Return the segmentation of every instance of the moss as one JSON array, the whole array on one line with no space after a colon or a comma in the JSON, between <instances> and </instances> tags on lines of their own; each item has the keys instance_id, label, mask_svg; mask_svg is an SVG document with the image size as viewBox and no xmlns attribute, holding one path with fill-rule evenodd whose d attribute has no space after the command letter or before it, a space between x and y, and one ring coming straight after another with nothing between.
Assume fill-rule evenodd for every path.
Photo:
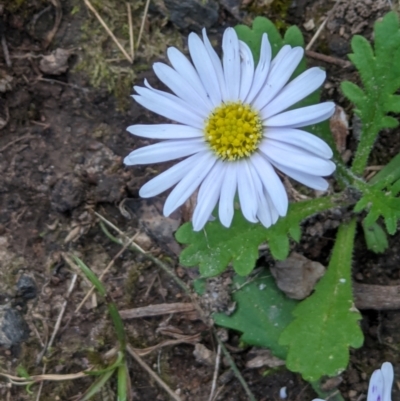
<instances>
[{"instance_id":1,"label":"moss","mask_svg":"<svg viewBox=\"0 0 400 401\"><path fill-rule=\"evenodd\" d=\"M272 1L266 0L255 0L249 4L247 11L248 11L255 16L268 15L268 17L275 25L283 33L289 26L286 20L289 8L292 2L291 0L276 0Z\"/></svg>"},{"instance_id":2,"label":"moss","mask_svg":"<svg viewBox=\"0 0 400 401\"><path fill-rule=\"evenodd\" d=\"M80 1L75 0L72 9L74 14L78 15L85 20L81 28L80 48L82 49L80 60L76 67L77 71L84 72L87 76L90 84L95 87L103 87L117 98L117 108L124 111L131 103L129 95L138 72L150 68L150 61L164 54L168 46L176 46L180 39L179 33L174 29L167 26L167 21L157 16L153 16L147 21L151 21L143 33L140 46L135 51L135 60L133 65L129 63L102 26L92 13L79 5ZM129 52L129 29L126 5L118 0L92 0L92 4L121 44ZM144 8L144 0L131 1L133 21L132 22L135 43L139 33L142 20L141 16Z\"/></svg>"}]
</instances>

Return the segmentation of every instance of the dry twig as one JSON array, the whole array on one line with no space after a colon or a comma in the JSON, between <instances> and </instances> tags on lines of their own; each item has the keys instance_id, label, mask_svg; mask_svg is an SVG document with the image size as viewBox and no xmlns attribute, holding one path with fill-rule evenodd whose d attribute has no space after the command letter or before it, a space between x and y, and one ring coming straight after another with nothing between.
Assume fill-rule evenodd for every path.
<instances>
[{"instance_id":1,"label":"dry twig","mask_svg":"<svg viewBox=\"0 0 400 401\"><path fill-rule=\"evenodd\" d=\"M130 245L131 245L138 234L135 234L121 249L114 257L105 269L99 276L99 280L102 280L103 278L111 268L114 264L115 262ZM88 292L78 306L75 311L75 313L77 313L92 294L95 289L95 286L92 286Z\"/></svg>"},{"instance_id":2,"label":"dry twig","mask_svg":"<svg viewBox=\"0 0 400 401\"><path fill-rule=\"evenodd\" d=\"M128 343L127 348L127 350L129 353L142 368L156 381L158 385L164 389L170 396L173 400L178 401L182 401L180 397L172 391L168 385L147 365L137 353L133 347L131 347Z\"/></svg>"},{"instance_id":3,"label":"dry twig","mask_svg":"<svg viewBox=\"0 0 400 401\"><path fill-rule=\"evenodd\" d=\"M122 319L128 319L162 315L176 313L183 313L192 312L196 310L196 309L192 303L172 303L168 304L163 304L149 305L144 307L140 307L126 310L119 311Z\"/></svg>"},{"instance_id":4,"label":"dry twig","mask_svg":"<svg viewBox=\"0 0 400 401\"><path fill-rule=\"evenodd\" d=\"M90 2L89 0L84 0L84 1L86 5L93 13L99 21L106 31L111 38L123 54L128 61L132 64L133 60L126 51L109 28L105 22L98 13Z\"/></svg>"},{"instance_id":5,"label":"dry twig","mask_svg":"<svg viewBox=\"0 0 400 401\"><path fill-rule=\"evenodd\" d=\"M150 2L150 0L147 0L146 3L144 11L144 14L142 20L141 25L137 42L136 47L137 48L139 47L144 28Z\"/></svg>"},{"instance_id":6,"label":"dry twig","mask_svg":"<svg viewBox=\"0 0 400 401\"><path fill-rule=\"evenodd\" d=\"M132 61L134 61L135 57L134 48L134 36L133 29L132 16L131 7L130 3L127 2L126 4L128 17L129 33L130 45L130 49Z\"/></svg>"},{"instance_id":7,"label":"dry twig","mask_svg":"<svg viewBox=\"0 0 400 401\"><path fill-rule=\"evenodd\" d=\"M221 357L221 346L222 345L218 344L216 360L214 372L213 377L212 385L210 394L209 399L208 401L213 401L216 388L220 363Z\"/></svg>"}]
</instances>

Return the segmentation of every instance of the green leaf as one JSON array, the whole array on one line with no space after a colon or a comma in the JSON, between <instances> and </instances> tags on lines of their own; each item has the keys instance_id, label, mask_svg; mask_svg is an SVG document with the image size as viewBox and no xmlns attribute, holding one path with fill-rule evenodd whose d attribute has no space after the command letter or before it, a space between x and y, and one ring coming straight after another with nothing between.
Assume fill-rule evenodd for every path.
<instances>
[{"instance_id":1,"label":"green leaf","mask_svg":"<svg viewBox=\"0 0 400 401\"><path fill-rule=\"evenodd\" d=\"M375 185L379 188L382 189L400 178L400 152L380 171L369 181L369 185Z\"/></svg>"},{"instance_id":2,"label":"green leaf","mask_svg":"<svg viewBox=\"0 0 400 401\"><path fill-rule=\"evenodd\" d=\"M237 304L236 310L232 316L228 316L222 313L218 313L213 315L216 324L242 332L241 341L247 344L271 349L274 355L285 360L287 352L287 348L278 343L279 337L283 330L293 319L291 313L298 302L287 298L276 286L274 279L268 273L268 276L258 278L246 285L246 279L238 276L234 277L234 285L241 288L233 294L233 299Z\"/></svg>"},{"instance_id":3,"label":"green leaf","mask_svg":"<svg viewBox=\"0 0 400 401\"><path fill-rule=\"evenodd\" d=\"M118 367L124 362L124 353L120 351L119 351L117 355L117 357L114 363L107 367L103 369L99 370L95 370L85 371L84 373L88 375L97 376L103 375L105 373L111 371L113 371Z\"/></svg>"},{"instance_id":4,"label":"green leaf","mask_svg":"<svg viewBox=\"0 0 400 401\"><path fill-rule=\"evenodd\" d=\"M335 376L345 369L349 360L349 346L357 348L363 344L363 335L358 323L361 318L360 314L354 307L352 294L351 263L356 223L353 219L350 223L342 225L339 229L327 272L317 285L313 294L297 306L293 313L295 320L285 329L280 338L280 344L289 348L286 364L289 370L301 373L305 380L314 381L325 375Z\"/></svg>"},{"instance_id":5,"label":"green leaf","mask_svg":"<svg viewBox=\"0 0 400 401\"><path fill-rule=\"evenodd\" d=\"M94 273L91 270L81 259L76 256L72 254L73 255L71 255L75 262L90 281L94 286L96 289L100 294L100 295L104 296L106 295L106 291L104 286Z\"/></svg>"},{"instance_id":6,"label":"green leaf","mask_svg":"<svg viewBox=\"0 0 400 401\"><path fill-rule=\"evenodd\" d=\"M82 397L81 401L87 401L91 399L94 395L98 393L101 389L111 377L114 373L116 371L112 370L107 372L96 380L89 388L85 393L83 399Z\"/></svg>"},{"instance_id":7,"label":"green leaf","mask_svg":"<svg viewBox=\"0 0 400 401\"><path fill-rule=\"evenodd\" d=\"M117 392L117 401L126 401L127 399L128 387L129 373L126 363L123 364L118 367L118 372L117 379L118 377Z\"/></svg>"},{"instance_id":8,"label":"green leaf","mask_svg":"<svg viewBox=\"0 0 400 401\"><path fill-rule=\"evenodd\" d=\"M179 228L176 234L176 239L181 243L190 245L181 252L180 259L181 264L188 267L199 265L202 277L209 277L217 275L224 271L231 261L235 270L240 275L247 275L253 270L258 256L258 247L262 242L267 242L273 257L279 260L285 259L289 252L289 233L293 234L295 240L299 240L300 223L310 215L341 205L334 197L327 197L291 204L286 217L280 218L276 224L267 229L261 225L248 222L239 211L236 211L230 229L223 227L218 220L208 223L202 231L194 232L191 223L186 223Z\"/></svg>"},{"instance_id":9,"label":"green leaf","mask_svg":"<svg viewBox=\"0 0 400 401\"><path fill-rule=\"evenodd\" d=\"M378 223L374 223L370 226L366 226L365 222L364 220L362 225L367 246L368 249L376 253L383 253L389 246L386 234L382 227Z\"/></svg>"},{"instance_id":10,"label":"green leaf","mask_svg":"<svg viewBox=\"0 0 400 401\"><path fill-rule=\"evenodd\" d=\"M380 130L387 128L392 128L398 126L398 121L392 117L386 114L391 113L398 113L400 109L400 97L394 93L400 88L400 65L398 61L400 57L400 37L399 20L396 12L390 12L382 20L375 23L374 28L374 47L372 47L366 39L360 36L353 36L352 45L353 54L348 56L360 73L363 89L344 81L341 86L344 93L355 105L355 113L361 118L362 128L360 142L356 152L352 167L353 174L361 175L365 168L374 143Z\"/></svg>"},{"instance_id":11,"label":"green leaf","mask_svg":"<svg viewBox=\"0 0 400 401\"><path fill-rule=\"evenodd\" d=\"M397 231L397 222L400 218L400 199L394 196L390 191L384 192L379 187L379 181L376 185L365 189L363 196L357 203L354 208L354 212L359 212L365 209L369 211L368 212L364 222L367 227L372 226L381 215L384 220L388 233L392 235Z\"/></svg>"},{"instance_id":12,"label":"green leaf","mask_svg":"<svg viewBox=\"0 0 400 401\"><path fill-rule=\"evenodd\" d=\"M107 300L108 306L108 310L114 326L116 332L120 347L121 350L125 350L126 344L126 340L123 320L122 319L120 315L117 307L114 302L113 302L108 299Z\"/></svg>"},{"instance_id":13,"label":"green leaf","mask_svg":"<svg viewBox=\"0 0 400 401\"><path fill-rule=\"evenodd\" d=\"M283 41L282 38L274 24L268 19L264 17L256 17L253 22L252 29L245 25L236 25L235 30L239 39L246 43L250 48L252 52L254 59L255 64L257 65L260 56L260 52L262 37L263 33L267 33L271 45L272 53L273 58L278 52L283 45Z\"/></svg>"}]
</instances>

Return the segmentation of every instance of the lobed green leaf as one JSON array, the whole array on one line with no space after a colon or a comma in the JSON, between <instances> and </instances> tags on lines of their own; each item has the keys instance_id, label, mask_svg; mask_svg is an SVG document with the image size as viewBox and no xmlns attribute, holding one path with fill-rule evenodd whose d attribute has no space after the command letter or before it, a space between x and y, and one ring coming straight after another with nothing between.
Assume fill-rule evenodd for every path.
<instances>
[{"instance_id":1,"label":"lobed green leaf","mask_svg":"<svg viewBox=\"0 0 400 401\"><path fill-rule=\"evenodd\" d=\"M364 219L362 226L363 226L364 235L368 249L376 253L383 253L389 247L387 236L385 232L381 226L377 223L373 223L371 226L367 226Z\"/></svg>"},{"instance_id":2,"label":"lobed green leaf","mask_svg":"<svg viewBox=\"0 0 400 401\"><path fill-rule=\"evenodd\" d=\"M353 163L352 170L355 174L362 175L374 143L380 130L387 128L393 128L398 125L398 121L387 114L392 112L396 113L400 112L400 97L394 93L400 88L400 65L398 61L400 57L400 35L399 20L396 12L390 12L382 20L375 23L374 28L374 48L365 38L355 35L352 40L352 47L353 53L348 56L360 73L363 89L349 82L343 82L341 86L343 92L356 107L355 113L360 117L362 124L362 129L360 141Z\"/></svg>"},{"instance_id":3,"label":"lobed green leaf","mask_svg":"<svg viewBox=\"0 0 400 401\"><path fill-rule=\"evenodd\" d=\"M278 339L284 329L292 320L292 311L298 302L287 298L277 287L274 280L267 271L267 276L258 278L251 282L247 283L245 278L237 276L234 279L234 286L241 288L233 294L233 299L237 304L236 310L232 316L228 316L222 313L218 313L213 315L214 322L221 326L233 329L243 333L241 337L241 341L247 344L270 349L274 355L285 360L287 352L287 348L279 344Z\"/></svg>"},{"instance_id":4,"label":"lobed green leaf","mask_svg":"<svg viewBox=\"0 0 400 401\"><path fill-rule=\"evenodd\" d=\"M363 335L358 323L361 318L360 314L354 307L352 294L351 263L356 223L354 219L351 222L340 226L327 272L317 285L314 293L295 308L293 314L295 318L283 332L279 340L280 344L289 348L286 362L288 369L301 373L304 378L309 381L315 381L324 375L335 376L345 369L349 360L349 346L357 348L361 346L363 341Z\"/></svg>"},{"instance_id":5,"label":"lobed green leaf","mask_svg":"<svg viewBox=\"0 0 400 401\"><path fill-rule=\"evenodd\" d=\"M177 242L189 245L181 252L180 261L183 266L199 266L202 277L209 277L221 274L231 262L235 271L242 276L249 274L254 268L258 255L258 248L261 243L267 242L274 259L283 260L289 255L289 235L293 234L293 239L299 240L301 231L300 224L303 220L311 215L341 205L334 197L327 197L296 203L290 205L287 215L279 219L276 224L267 229L260 224L254 224L247 221L240 212L236 210L230 229L223 227L218 220L208 223L202 231L194 233L191 222L181 226L176 233Z\"/></svg>"}]
</instances>

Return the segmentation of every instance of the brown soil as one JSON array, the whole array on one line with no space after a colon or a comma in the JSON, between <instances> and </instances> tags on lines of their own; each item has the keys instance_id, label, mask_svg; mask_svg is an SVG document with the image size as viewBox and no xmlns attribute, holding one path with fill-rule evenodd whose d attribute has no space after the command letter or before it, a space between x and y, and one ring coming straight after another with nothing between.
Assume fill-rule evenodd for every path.
<instances>
[{"instance_id":1,"label":"brown soil","mask_svg":"<svg viewBox=\"0 0 400 401\"><path fill-rule=\"evenodd\" d=\"M80 274L74 287L52 347L41 360L37 359L51 335L75 272L63 256L73 251L99 276L121 248L105 236L94 212L100 213L130 236L139 233L136 242L159 258L172 264L178 276L188 284L196 273L179 267L176 256L179 250L172 233L186 217L180 211L167 220L160 214L163 198L143 201L138 197L138 188L166 165L125 168L121 161L132 149L145 145L148 141L135 138L126 132L126 127L136 123L151 123L162 121L128 98L131 85L142 84L144 78L157 85L157 81L150 67L153 60L165 58L166 45L174 43L184 50L188 31L177 29L152 6L133 67L126 61L82 1L62 0L62 19L54 38L47 44L47 38L56 20L53 1L34 0L0 1L0 35L4 34L12 65L8 66L4 54L0 49L0 86L6 85L0 94L0 124L7 123L0 131L0 303L19 311L22 322L20 343L0 348L0 370L14 376L20 366L32 375L46 373L68 374L83 371L93 362L98 365L105 353L116 345L116 339L103 298L89 298L78 312L74 312L90 287ZM104 281L108 292L121 310L157 304L189 301L180 287L164 272L139 254L126 251L115 260ZM363 348L352 352L350 365L339 388L345 398L354 401L366 392L369 374L383 361L388 360L399 366L400 328L399 311L384 312L364 311L362 325L366 339ZM142 358L184 400L208 400L214 368L193 356L194 344L183 343L162 348ZM312 50L346 60L351 36L356 33L371 37L373 22L389 10L387 1L343 0ZM244 364L251 357L250 348L239 349L239 335L230 331L227 344L237 365L258 401L279 401L279 388L286 386L289 401L312 400L315 394L301 377L284 369L247 369ZM200 343L213 350L217 347L207 326L189 315L178 314L125 320L125 328L129 341L135 348L147 348L180 335L199 335ZM354 257L354 279L362 283L392 285L400 284L399 257L399 235L392 237L389 251L382 256L368 252L360 234ZM302 25L312 19L317 27L335 1L301 0L289 6L273 8L269 16L287 24L299 24L308 43L315 31L306 31ZM296 250L315 260L326 263L335 233L321 216L308 223L310 228ZM135 401L168 400L168 396L134 360L127 359ZM39 400L74 400L91 385L93 377L62 382L44 382ZM332 98L351 114L348 103L340 93L339 84L343 79L358 80L353 70L309 59L309 65L319 65L327 69L328 77L323 97ZM228 13L230 1L222 1L218 19L210 31L218 41L225 26L237 24L236 18L251 18L251 9L264 10L261 1L245 2L239 14L236 8ZM223 359L217 388L221 391L218 400L239 401L248 399L237 379L229 373L229 366ZM400 150L400 130L383 133L372 161L381 165ZM10 386L4 380L0 385L0 399L13 401L36 400L40 385L33 386L31 395L24 387ZM127 37L125 28L117 24L122 14L114 14L111 1L98 9L119 37ZM42 60L57 49L68 49L67 63L60 58L44 73ZM116 400L116 383L113 378L93 400ZM135 30L137 36L144 2L137 2ZM105 53L91 53L91 41ZM349 139L348 148L354 149L355 139ZM276 0L281 6L289 2Z\"/></svg>"}]
</instances>

